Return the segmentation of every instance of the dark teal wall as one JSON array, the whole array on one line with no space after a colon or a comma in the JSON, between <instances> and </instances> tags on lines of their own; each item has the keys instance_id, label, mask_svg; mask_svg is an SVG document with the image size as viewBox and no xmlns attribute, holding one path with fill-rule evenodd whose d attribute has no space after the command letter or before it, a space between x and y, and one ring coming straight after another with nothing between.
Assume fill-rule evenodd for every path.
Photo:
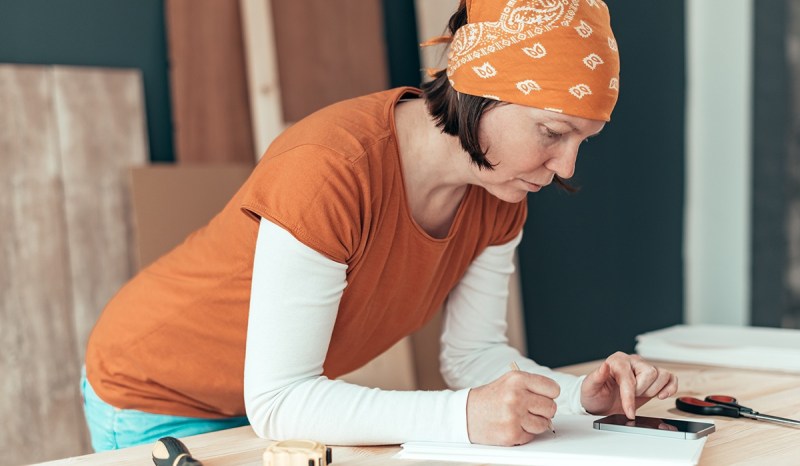
<instances>
[{"instance_id":1,"label":"dark teal wall","mask_svg":"<svg viewBox=\"0 0 800 466\"><path fill-rule=\"evenodd\" d=\"M420 61L417 35L415 6L413 0L383 0L384 33L386 40L390 87L409 86L418 86L420 82Z\"/></svg>"},{"instance_id":2,"label":"dark teal wall","mask_svg":"<svg viewBox=\"0 0 800 466\"><path fill-rule=\"evenodd\" d=\"M163 0L0 0L0 63L35 64L53 64L106 67L138 68L143 75L151 161L174 161L168 77L168 68L165 35Z\"/></svg>"},{"instance_id":3,"label":"dark teal wall","mask_svg":"<svg viewBox=\"0 0 800 466\"><path fill-rule=\"evenodd\" d=\"M798 181L790 168L797 156L798 143L796 138L798 118L793 111L797 84L793 83L793 59L786 49L794 38L789 32L794 28L790 24L792 7L788 0L760 0L753 5L754 21L754 56L752 170L752 185L753 201L751 223L752 258L751 267L751 325L779 327L800 303L793 302L789 277L790 263L788 219L792 197L796 196Z\"/></svg>"},{"instance_id":4,"label":"dark teal wall","mask_svg":"<svg viewBox=\"0 0 800 466\"><path fill-rule=\"evenodd\" d=\"M529 352L540 363L556 366L605 357L617 350L632 352L636 334L683 322L683 300L684 118L685 81L684 2L657 2L650 0L608 1L621 58L621 86L619 102L605 131L581 148L574 183L582 189L572 196L553 187L529 196L529 216L519 253Z\"/></svg>"}]
</instances>

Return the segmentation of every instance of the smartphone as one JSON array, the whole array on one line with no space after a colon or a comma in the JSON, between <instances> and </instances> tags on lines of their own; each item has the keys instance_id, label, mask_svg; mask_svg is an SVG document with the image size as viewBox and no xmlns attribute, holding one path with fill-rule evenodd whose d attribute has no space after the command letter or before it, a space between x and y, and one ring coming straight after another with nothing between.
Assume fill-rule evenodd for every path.
<instances>
[{"instance_id":1,"label":"smartphone","mask_svg":"<svg viewBox=\"0 0 800 466\"><path fill-rule=\"evenodd\" d=\"M596 420L593 425L595 429L601 430L651 435L684 439L697 439L709 435L715 431L715 424L664 418L636 416L635 420L631 420L622 414L615 414Z\"/></svg>"}]
</instances>

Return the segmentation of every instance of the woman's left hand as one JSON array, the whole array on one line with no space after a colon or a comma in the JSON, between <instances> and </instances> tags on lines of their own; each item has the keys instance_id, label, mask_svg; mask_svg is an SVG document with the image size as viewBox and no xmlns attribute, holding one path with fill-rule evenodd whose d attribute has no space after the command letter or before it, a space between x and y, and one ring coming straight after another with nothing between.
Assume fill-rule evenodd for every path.
<instances>
[{"instance_id":1,"label":"woman's left hand","mask_svg":"<svg viewBox=\"0 0 800 466\"><path fill-rule=\"evenodd\" d=\"M588 413L601 415L617 413L623 413L630 419L635 419L635 410L654 397L664 399L676 393L678 389L678 381L675 375L663 369L658 368L646 362L639 355L629 355L621 352L617 352L607 358L600 367L589 374L584 380L581 387L581 403Z\"/></svg>"}]
</instances>

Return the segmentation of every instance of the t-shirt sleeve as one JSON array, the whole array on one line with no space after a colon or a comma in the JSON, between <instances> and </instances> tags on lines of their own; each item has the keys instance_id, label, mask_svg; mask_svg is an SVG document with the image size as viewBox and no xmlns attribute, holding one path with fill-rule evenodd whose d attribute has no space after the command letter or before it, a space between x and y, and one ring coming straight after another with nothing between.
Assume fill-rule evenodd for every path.
<instances>
[{"instance_id":1,"label":"t-shirt sleeve","mask_svg":"<svg viewBox=\"0 0 800 466\"><path fill-rule=\"evenodd\" d=\"M527 199L523 199L520 203L502 203L497 210L497 215L495 219L495 228L489 246L506 244L515 238L520 235L527 217Z\"/></svg>"},{"instance_id":2,"label":"t-shirt sleeve","mask_svg":"<svg viewBox=\"0 0 800 466\"><path fill-rule=\"evenodd\" d=\"M265 218L283 228L304 244L336 262L347 263L357 249L361 237L364 209L363 195L365 183L357 173L350 159L326 147L314 145L302 145L274 155L269 155L259 163L244 190L241 205L242 210L256 219Z\"/></svg>"}]
</instances>

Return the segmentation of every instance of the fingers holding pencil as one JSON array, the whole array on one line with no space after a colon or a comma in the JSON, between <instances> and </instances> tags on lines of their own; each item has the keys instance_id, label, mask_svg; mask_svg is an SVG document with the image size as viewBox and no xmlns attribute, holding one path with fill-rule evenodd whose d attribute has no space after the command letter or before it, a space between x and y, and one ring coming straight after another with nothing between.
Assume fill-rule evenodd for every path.
<instances>
[{"instance_id":1,"label":"fingers holding pencil","mask_svg":"<svg viewBox=\"0 0 800 466\"><path fill-rule=\"evenodd\" d=\"M519 371L520 369L516 362L512 361L510 364L511 370L515 371ZM552 418L551 417L548 421L548 425L549 431L550 429L555 436L556 432L553 426L552 422Z\"/></svg>"},{"instance_id":2,"label":"fingers holding pencil","mask_svg":"<svg viewBox=\"0 0 800 466\"><path fill-rule=\"evenodd\" d=\"M537 435L552 429L551 420L556 411L555 399L560 394L560 388L556 382L546 377L518 370L511 370L493 382L483 386L471 389L467 401L467 426L469 438L472 443L509 446L528 443Z\"/></svg>"}]
</instances>

